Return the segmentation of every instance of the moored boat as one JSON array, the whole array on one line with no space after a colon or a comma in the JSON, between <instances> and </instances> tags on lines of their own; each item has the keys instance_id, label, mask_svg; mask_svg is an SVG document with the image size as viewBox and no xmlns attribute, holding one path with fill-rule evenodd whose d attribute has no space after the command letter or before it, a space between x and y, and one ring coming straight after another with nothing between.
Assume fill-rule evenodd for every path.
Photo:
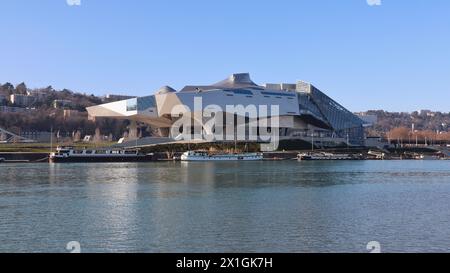
<instances>
[{"instance_id":1,"label":"moored boat","mask_svg":"<svg viewBox=\"0 0 450 273\"><path fill-rule=\"evenodd\" d=\"M297 159L300 160L350 160L354 159L351 155L345 154L337 154L322 152L310 152L308 153L301 153L297 155Z\"/></svg>"},{"instance_id":2,"label":"moored boat","mask_svg":"<svg viewBox=\"0 0 450 273\"><path fill-rule=\"evenodd\" d=\"M383 152L371 150L369 150L367 154L367 158L369 159L384 160L386 156L387 155Z\"/></svg>"},{"instance_id":3,"label":"moored boat","mask_svg":"<svg viewBox=\"0 0 450 273\"><path fill-rule=\"evenodd\" d=\"M110 149L88 149L78 150L71 148L57 148L56 152L50 154L49 158L50 162L58 163L81 162L141 162L154 161L156 160L154 154L143 154L138 151L140 150Z\"/></svg>"},{"instance_id":4,"label":"moored boat","mask_svg":"<svg viewBox=\"0 0 450 273\"><path fill-rule=\"evenodd\" d=\"M263 160L263 155L259 153L250 153L228 154L209 154L208 152L196 151L189 151L181 154L181 161L254 161Z\"/></svg>"}]
</instances>

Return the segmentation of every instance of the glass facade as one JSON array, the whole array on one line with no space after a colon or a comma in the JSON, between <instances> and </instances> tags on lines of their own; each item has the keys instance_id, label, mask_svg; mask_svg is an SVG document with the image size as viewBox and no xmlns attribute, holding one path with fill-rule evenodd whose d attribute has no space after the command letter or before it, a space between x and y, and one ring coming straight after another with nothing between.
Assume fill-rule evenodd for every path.
<instances>
[{"instance_id":1,"label":"glass facade","mask_svg":"<svg viewBox=\"0 0 450 273\"><path fill-rule=\"evenodd\" d=\"M348 138L350 144L357 145L364 145L364 130L363 126L364 122L359 118L322 92L313 86L311 86L309 93L303 92L298 93L298 97L300 110L300 113L308 114L312 114L317 118L322 120L329 124L332 129L332 133L336 137L347 139Z\"/></svg>"},{"instance_id":2,"label":"glass facade","mask_svg":"<svg viewBox=\"0 0 450 273\"><path fill-rule=\"evenodd\" d=\"M231 92L235 94L248 95L253 95L253 94L250 90L242 89L241 89L225 90L227 89L223 90L223 91L227 92Z\"/></svg>"},{"instance_id":3,"label":"glass facade","mask_svg":"<svg viewBox=\"0 0 450 273\"><path fill-rule=\"evenodd\" d=\"M142 97L138 98L137 101L137 110L140 111L144 111L150 108L156 108L156 101L155 96L151 95L153 96Z\"/></svg>"},{"instance_id":4,"label":"glass facade","mask_svg":"<svg viewBox=\"0 0 450 273\"><path fill-rule=\"evenodd\" d=\"M151 95L153 96L141 97L127 100L126 103L126 110L127 112L132 111L144 111L149 109L150 108L156 108L156 101L155 96Z\"/></svg>"},{"instance_id":5,"label":"glass facade","mask_svg":"<svg viewBox=\"0 0 450 273\"><path fill-rule=\"evenodd\" d=\"M295 94L283 92L274 92L262 91L261 94L271 96L288 97L295 97Z\"/></svg>"},{"instance_id":6,"label":"glass facade","mask_svg":"<svg viewBox=\"0 0 450 273\"><path fill-rule=\"evenodd\" d=\"M126 101L126 110L127 112L132 111L137 111L137 109L138 99L136 98L134 99L130 99Z\"/></svg>"},{"instance_id":7,"label":"glass facade","mask_svg":"<svg viewBox=\"0 0 450 273\"><path fill-rule=\"evenodd\" d=\"M320 111L316 105L312 101L310 96L305 93L298 93L298 95L299 107L301 112L305 112L305 111L309 112L318 118L323 119L323 117Z\"/></svg>"}]
</instances>

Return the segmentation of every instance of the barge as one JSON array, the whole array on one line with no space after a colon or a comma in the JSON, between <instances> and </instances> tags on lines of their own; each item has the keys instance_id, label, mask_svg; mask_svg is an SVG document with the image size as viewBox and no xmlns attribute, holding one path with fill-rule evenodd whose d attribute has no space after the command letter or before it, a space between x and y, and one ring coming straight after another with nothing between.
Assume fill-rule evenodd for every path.
<instances>
[{"instance_id":1,"label":"barge","mask_svg":"<svg viewBox=\"0 0 450 273\"><path fill-rule=\"evenodd\" d=\"M355 158L348 154L336 154L323 152L319 152L313 153L314 152L310 152L308 153L301 153L297 155L297 159L300 161L307 160L351 160L355 159Z\"/></svg>"},{"instance_id":2,"label":"barge","mask_svg":"<svg viewBox=\"0 0 450 273\"><path fill-rule=\"evenodd\" d=\"M84 162L143 162L156 161L155 155L152 153L146 154L142 154L139 150L111 149L86 149L78 150L71 148L57 148L56 152L50 154L49 161L53 163L61 163Z\"/></svg>"},{"instance_id":3,"label":"barge","mask_svg":"<svg viewBox=\"0 0 450 273\"><path fill-rule=\"evenodd\" d=\"M209 154L208 152L194 151L189 151L184 153L180 156L181 161L258 161L263 160L263 154L257 153L251 153L229 154Z\"/></svg>"}]
</instances>

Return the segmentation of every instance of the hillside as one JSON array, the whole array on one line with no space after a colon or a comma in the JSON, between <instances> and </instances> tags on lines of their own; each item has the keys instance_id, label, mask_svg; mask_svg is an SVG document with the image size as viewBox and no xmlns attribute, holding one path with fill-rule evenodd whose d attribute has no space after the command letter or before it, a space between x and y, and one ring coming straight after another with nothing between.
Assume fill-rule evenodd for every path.
<instances>
[{"instance_id":1,"label":"hillside","mask_svg":"<svg viewBox=\"0 0 450 273\"><path fill-rule=\"evenodd\" d=\"M45 88L31 89L27 88L26 84L22 83L15 86L9 83L0 84L0 127L16 133L25 132L48 132L52 129L63 136L86 135L94 135L98 129L102 135L111 135L113 139L119 139L127 130L128 121L105 119L93 121L87 118L86 107L122 99L123 96L102 97L75 92L67 89L56 90L50 86ZM438 135L445 139L450 139L450 113L435 112L427 110L417 111L411 113L397 112L389 112L381 110L373 110L362 113L366 115L376 116L377 121L367 129L367 136L382 136L388 138L410 138L414 130L421 137L427 137L439 138ZM11 95L17 96L16 102L11 100ZM145 131L151 132L151 127Z\"/></svg>"},{"instance_id":2,"label":"hillside","mask_svg":"<svg viewBox=\"0 0 450 273\"><path fill-rule=\"evenodd\" d=\"M86 108L87 107L113 101L113 100L93 95L84 94L66 89L60 90L56 90L50 86L45 88L31 89L27 88L26 84L22 83L15 86L10 83L0 84L0 127L18 134L22 132L48 132L53 129L56 132L63 136L74 136L78 131L80 135L94 135L97 128L106 136L111 134L115 137L120 137L126 128L127 123L123 121L107 120L102 120L92 121L88 119ZM15 96L13 100L11 95Z\"/></svg>"}]
</instances>

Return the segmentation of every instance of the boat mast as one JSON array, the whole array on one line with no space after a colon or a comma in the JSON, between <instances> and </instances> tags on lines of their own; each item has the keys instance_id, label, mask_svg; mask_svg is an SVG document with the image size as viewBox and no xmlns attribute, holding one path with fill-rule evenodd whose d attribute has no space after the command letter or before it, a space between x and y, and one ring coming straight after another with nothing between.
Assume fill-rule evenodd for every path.
<instances>
[{"instance_id":1,"label":"boat mast","mask_svg":"<svg viewBox=\"0 0 450 273\"><path fill-rule=\"evenodd\" d=\"M51 125L51 129L50 142L51 142L50 145L51 143L50 148L50 153L52 153L53 149L53 128Z\"/></svg>"},{"instance_id":2,"label":"boat mast","mask_svg":"<svg viewBox=\"0 0 450 273\"><path fill-rule=\"evenodd\" d=\"M237 126L235 126L234 135L234 153L237 153Z\"/></svg>"}]
</instances>

